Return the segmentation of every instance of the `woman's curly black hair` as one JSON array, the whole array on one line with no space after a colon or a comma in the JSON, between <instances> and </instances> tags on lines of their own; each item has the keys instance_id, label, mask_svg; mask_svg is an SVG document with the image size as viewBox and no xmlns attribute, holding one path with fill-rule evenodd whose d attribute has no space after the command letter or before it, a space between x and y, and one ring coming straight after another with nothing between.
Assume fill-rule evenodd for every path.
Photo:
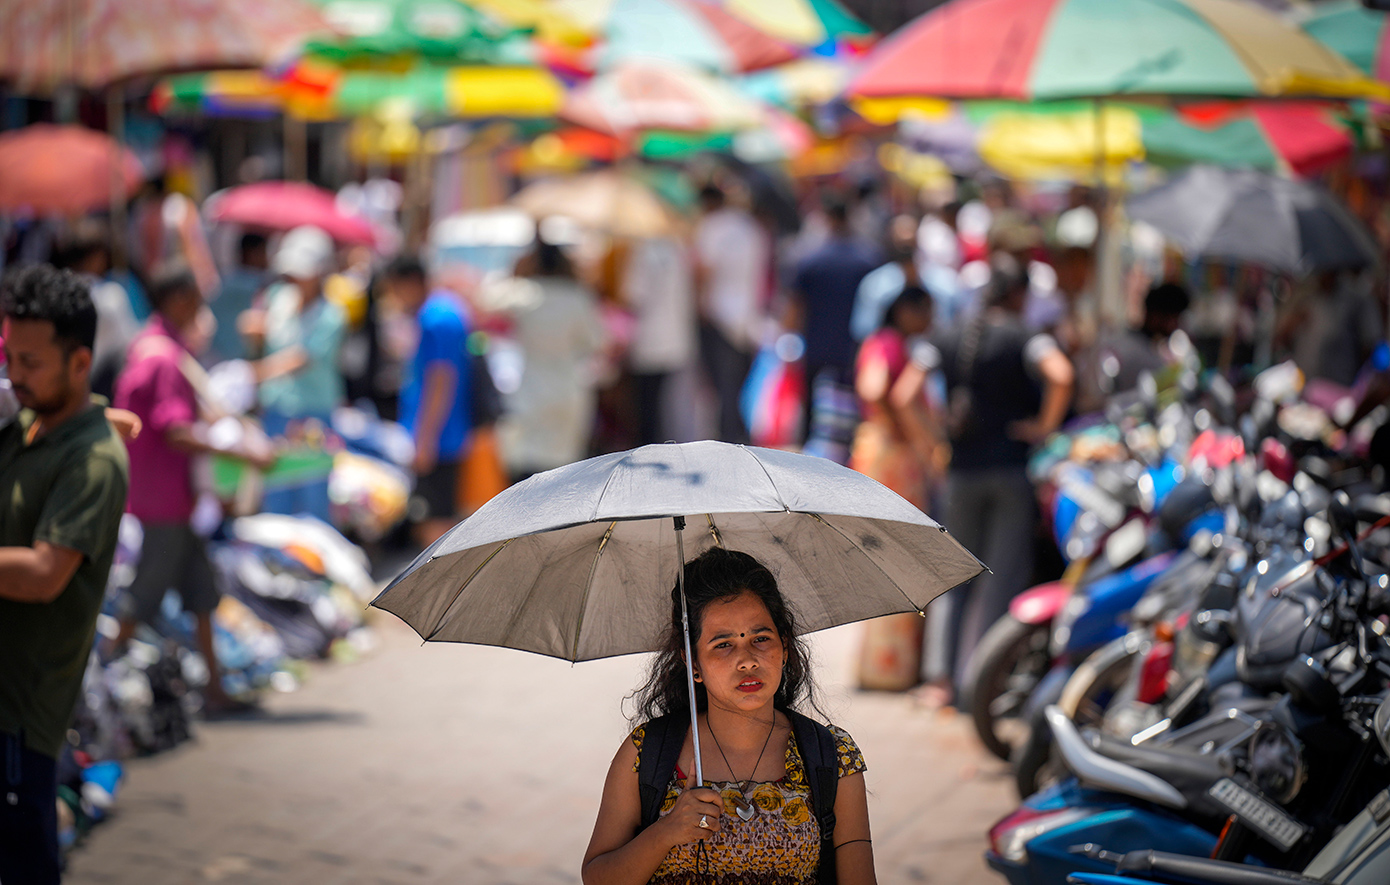
<instances>
[{"instance_id":1,"label":"woman's curly black hair","mask_svg":"<svg viewBox=\"0 0 1390 885\"><path fill-rule=\"evenodd\" d=\"M766 607L786 651L786 660L779 687L774 697L774 707L785 711L808 706L818 712L811 672L811 660L806 645L797 635L794 614L779 591L775 578L765 566L749 554L714 547L685 564L685 587L693 646L701 635L704 613L711 603L730 600L747 592L753 593ZM689 693L687 681L679 587L679 583L671 591L671 623L662 648L653 661L646 682L627 698L633 704L632 723L637 724L671 713L689 714ZM695 688L697 709L703 711L708 706L705 686L697 682Z\"/></svg>"}]
</instances>

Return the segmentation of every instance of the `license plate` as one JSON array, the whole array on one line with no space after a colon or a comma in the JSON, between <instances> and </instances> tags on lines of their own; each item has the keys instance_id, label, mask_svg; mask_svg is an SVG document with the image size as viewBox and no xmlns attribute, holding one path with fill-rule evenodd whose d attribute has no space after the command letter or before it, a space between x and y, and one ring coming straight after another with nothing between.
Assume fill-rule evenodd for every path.
<instances>
[{"instance_id":1,"label":"license plate","mask_svg":"<svg viewBox=\"0 0 1390 885\"><path fill-rule=\"evenodd\" d=\"M1209 789L1209 795L1236 814L1240 819L1286 851L1293 847L1306 833L1306 828L1273 804L1229 779L1222 779Z\"/></svg>"}]
</instances>

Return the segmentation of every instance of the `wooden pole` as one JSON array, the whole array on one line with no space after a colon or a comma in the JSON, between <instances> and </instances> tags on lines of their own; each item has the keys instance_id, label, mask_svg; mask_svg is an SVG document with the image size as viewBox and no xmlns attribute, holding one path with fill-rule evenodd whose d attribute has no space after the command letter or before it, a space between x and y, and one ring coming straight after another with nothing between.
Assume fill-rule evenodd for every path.
<instances>
[{"instance_id":1,"label":"wooden pole","mask_svg":"<svg viewBox=\"0 0 1390 885\"><path fill-rule=\"evenodd\" d=\"M109 212L110 220L110 250L112 269L123 270L127 267L127 256L125 247L127 218L125 167L124 114L124 91L120 85L109 86L106 95L108 133L114 141L111 177Z\"/></svg>"}]
</instances>

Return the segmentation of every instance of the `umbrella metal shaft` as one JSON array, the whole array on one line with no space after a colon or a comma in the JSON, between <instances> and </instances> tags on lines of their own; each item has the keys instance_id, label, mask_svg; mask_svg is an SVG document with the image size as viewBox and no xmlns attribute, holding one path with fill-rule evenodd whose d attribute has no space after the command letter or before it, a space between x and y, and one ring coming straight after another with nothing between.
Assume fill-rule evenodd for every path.
<instances>
[{"instance_id":1,"label":"umbrella metal shaft","mask_svg":"<svg viewBox=\"0 0 1390 885\"><path fill-rule=\"evenodd\" d=\"M687 676L696 784L697 788L703 785L703 777L697 714L695 685L693 673L694 659L692 652L691 635L685 587L683 540L683 533L685 526L685 517L677 516L674 521L678 555L678 590L681 602L684 648L687 667Z\"/></svg>"}]
</instances>

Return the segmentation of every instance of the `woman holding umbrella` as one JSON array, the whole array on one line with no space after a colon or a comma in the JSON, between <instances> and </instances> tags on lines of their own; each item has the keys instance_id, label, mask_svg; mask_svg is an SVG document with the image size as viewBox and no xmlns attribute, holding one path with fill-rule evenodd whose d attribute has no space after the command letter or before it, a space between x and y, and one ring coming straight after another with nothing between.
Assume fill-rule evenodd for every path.
<instances>
[{"instance_id":1,"label":"woman holding umbrella","mask_svg":"<svg viewBox=\"0 0 1390 885\"><path fill-rule=\"evenodd\" d=\"M751 556L716 546L685 565L685 575L699 739L690 735L690 704L679 587L672 591L672 615L667 643L654 662L648 683L637 692L637 718L645 720L619 748L606 779L602 801L583 867L584 883L675 883L705 876L716 882L764 883L875 883L862 756L847 732L815 723L796 712L797 705L813 704L810 661L773 573ZM833 818L818 812L817 803L828 812L827 793L833 793ZM704 783L694 784L697 764L703 762ZM651 782L663 787L653 792L642 789ZM827 792L823 772L834 778Z\"/></svg>"}]
</instances>

